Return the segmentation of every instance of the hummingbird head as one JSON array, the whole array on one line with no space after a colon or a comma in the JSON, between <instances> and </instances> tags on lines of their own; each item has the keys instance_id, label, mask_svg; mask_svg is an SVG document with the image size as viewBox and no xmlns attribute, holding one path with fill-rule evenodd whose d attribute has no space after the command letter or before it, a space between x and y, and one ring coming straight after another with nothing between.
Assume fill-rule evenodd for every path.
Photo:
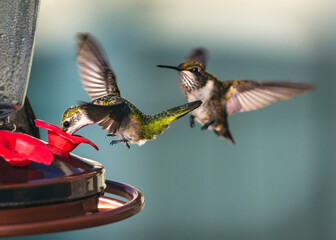
<instances>
[{"instance_id":1,"label":"hummingbird head","mask_svg":"<svg viewBox=\"0 0 336 240\"><path fill-rule=\"evenodd\" d=\"M88 118L85 112L85 107L81 105L77 105L69 107L65 110L63 114L61 119L60 128L64 131L70 134L73 134L83 127L90 124L93 124L94 122Z\"/></svg>"},{"instance_id":2,"label":"hummingbird head","mask_svg":"<svg viewBox=\"0 0 336 240\"><path fill-rule=\"evenodd\" d=\"M159 67L164 68L168 68L173 69L178 71L180 76L180 81L181 87L187 89L185 90L190 91L198 89L202 87L206 84L206 77L205 73L206 73L204 66L200 63L199 62L187 61L189 62L184 62L179 65L179 66L175 67L177 66L156 65Z\"/></svg>"}]
</instances>

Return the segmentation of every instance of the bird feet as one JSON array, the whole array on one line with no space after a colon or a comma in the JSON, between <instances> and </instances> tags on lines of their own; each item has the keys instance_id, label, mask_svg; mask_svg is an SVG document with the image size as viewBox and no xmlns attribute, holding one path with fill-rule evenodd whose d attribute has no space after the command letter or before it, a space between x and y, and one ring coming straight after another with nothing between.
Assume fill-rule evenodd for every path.
<instances>
[{"instance_id":1,"label":"bird feet","mask_svg":"<svg viewBox=\"0 0 336 240\"><path fill-rule=\"evenodd\" d=\"M105 136L115 137L117 135L110 133Z\"/></svg>"},{"instance_id":2,"label":"bird feet","mask_svg":"<svg viewBox=\"0 0 336 240\"><path fill-rule=\"evenodd\" d=\"M212 120L204 124L201 128L201 130L205 130L208 129L209 126L214 123L214 120Z\"/></svg>"},{"instance_id":3,"label":"bird feet","mask_svg":"<svg viewBox=\"0 0 336 240\"><path fill-rule=\"evenodd\" d=\"M195 120L194 122L195 117L192 115L190 115L189 119L190 127L193 128L195 124Z\"/></svg>"},{"instance_id":4,"label":"bird feet","mask_svg":"<svg viewBox=\"0 0 336 240\"><path fill-rule=\"evenodd\" d=\"M126 139L121 139L119 140L112 140L110 143L110 145L113 145L121 142L125 143L125 144L129 150L130 148L130 147L128 143L129 141ZM113 134L107 134L107 136L113 136Z\"/></svg>"}]
</instances>

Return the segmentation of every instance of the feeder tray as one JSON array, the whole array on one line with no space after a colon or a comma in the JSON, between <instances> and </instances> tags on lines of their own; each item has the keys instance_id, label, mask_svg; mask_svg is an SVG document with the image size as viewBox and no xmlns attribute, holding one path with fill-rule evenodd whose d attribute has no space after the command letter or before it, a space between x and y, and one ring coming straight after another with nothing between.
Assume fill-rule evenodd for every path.
<instances>
[{"instance_id":1,"label":"feeder tray","mask_svg":"<svg viewBox=\"0 0 336 240\"><path fill-rule=\"evenodd\" d=\"M105 180L105 170L102 165L94 161L85 159L72 154L66 156L62 156L55 154L51 165L47 165L31 162L27 167L14 167L9 164L0 157L0 237L17 236L48 233L72 230L91 227L116 222L132 216L141 211L144 206L144 199L141 192L129 185L109 180ZM121 196L125 201L119 200ZM105 194L113 194L110 196Z\"/></svg>"}]
</instances>

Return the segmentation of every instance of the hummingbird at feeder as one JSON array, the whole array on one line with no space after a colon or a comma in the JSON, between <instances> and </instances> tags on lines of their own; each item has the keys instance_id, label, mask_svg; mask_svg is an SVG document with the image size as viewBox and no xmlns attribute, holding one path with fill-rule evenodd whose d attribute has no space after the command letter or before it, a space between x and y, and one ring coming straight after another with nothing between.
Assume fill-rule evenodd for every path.
<instances>
[{"instance_id":1,"label":"hummingbird at feeder","mask_svg":"<svg viewBox=\"0 0 336 240\"><path fill-rule=\"evenodd\" d=\"M221 81L211 74L206 71L208 53L206 49L202 48L196 48L190 54L185 61L177 66L157 65L159 67L177 70L179 74L179 83L183 93L189 102L200 100L204 103L190 115L190 126L194 128L194 120L196 119L202 125L201 130L209 129L214 131L216 135L227 140L233 144L235 142L229 129L228 116L237 112L249 111L261 108L280 100L285 100L297 95L299 95L314 88L312 84L271 81L235 80Z\"/></svg>"},{"instance_id":2,"label":"hummingbird at feeder","mask_svg":"<svg viewBox=\"0 0 336 240\"><path fill-rule=\"evenodd\" d=\"M176 120L192 111L201 105L202 101L198 100L190 102L186 104L163 111L154 115L147 115L143 113L130 102L120 96L120 92L117 85L116 76L111 67L107 59L97 42L88 34L79 34L78 54L77 59L81 77L81 81L85 90L91 99L91 103L83 103L78 105L72 106L65 110L62 116L60 126L62 130L72 135L81 128L91 124L99 124L103 129L107 129L108 136L116 136L120 139L111 141L111 145L122 142L129 148L129 143L141 145L149 140L153 140L172 124Z\"/></svg>"}]
</instances>

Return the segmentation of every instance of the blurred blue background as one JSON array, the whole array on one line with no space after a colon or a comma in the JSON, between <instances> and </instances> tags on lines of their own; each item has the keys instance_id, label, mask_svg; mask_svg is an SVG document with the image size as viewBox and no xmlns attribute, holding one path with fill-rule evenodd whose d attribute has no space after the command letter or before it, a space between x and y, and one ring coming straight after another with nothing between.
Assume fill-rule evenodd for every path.
<instances>
[{"instance_id":1,"label":"blurred blue background","mask_svg":"<svg viewBox=\"0 0 336 240\"><path fill-rule=\"evenodd\" d=\"M81 85L75 58L75 35L79 32L89 32L98 38L106 51L112 67L116 73L122 96L132 102L145 113L152 114L186 102L178 84L177 72L156 68L157 64L178 65L193 47L204 46L210 51L208 70L222 80L235 79L290 80L317 84L316 91L255 111L235 114L229 118L231 131L236 141L236 146L216 137L212 131L201 131L199 123L191 130L187 116L180 119L154 141L148 142L143 146L132 145L130 151L122 144L109 146L110 139L98 126L89 126L77 132L95 142L101 148L98 152L86 145L79 146L73 153L101 162L105 166L107 178L127 183L136 187L144 194L146 205L143 211L134 217L114 224L82 230L54 234L17 238L22 239L51 239L216 239L248 240L279 239L336 239L336 156L335 145L336 101L334 92L336 88L336 3L331 0L285 0L193 1L177 0L167 1L145 0L95 0L49 1L41 0L32 70L27 94L38 118L58 125L63 111L70 106L89 99ZM42 130L42 138L46 141L46 131Z\"/></svg>"}]
</instances>

